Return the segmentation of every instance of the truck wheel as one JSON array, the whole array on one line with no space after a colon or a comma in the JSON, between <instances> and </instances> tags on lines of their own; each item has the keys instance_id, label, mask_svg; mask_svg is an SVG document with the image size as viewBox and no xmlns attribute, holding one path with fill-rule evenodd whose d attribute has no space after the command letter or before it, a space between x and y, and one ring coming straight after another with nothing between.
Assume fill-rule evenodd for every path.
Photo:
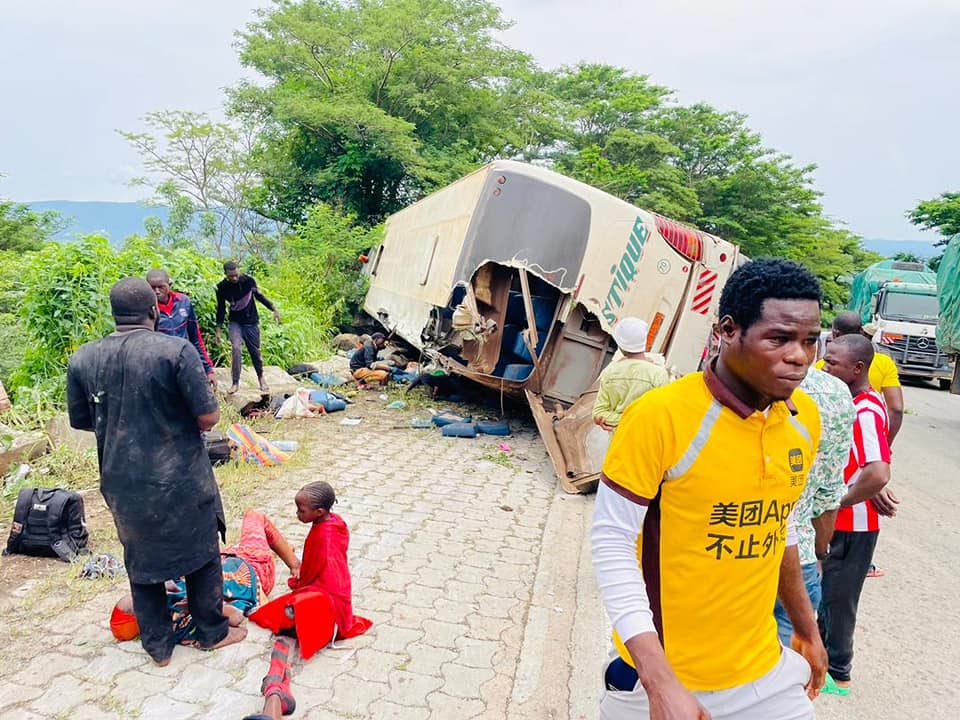
<instances>
[{"instance_id":1,"label":"truck wheel","mask_svg":"<svg viewBox=\"0 0 960 720\"><path fill-rule=\"evenodd\" d=\"M938 380L939 388L945 391L949 391L951 386L951 380L948 378L940 378Z\"/></svg>"}]
</instances>

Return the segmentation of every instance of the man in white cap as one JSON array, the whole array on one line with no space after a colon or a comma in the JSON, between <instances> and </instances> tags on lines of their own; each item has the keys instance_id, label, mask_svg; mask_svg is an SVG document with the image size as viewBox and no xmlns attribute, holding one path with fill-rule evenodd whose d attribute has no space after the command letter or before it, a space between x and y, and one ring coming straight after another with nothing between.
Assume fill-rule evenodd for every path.
<instances>
[{"instance_id":1,"label":"man in white cap","mask_svg":"<svg viewBox=\"0 0 960 720\"><path fill-rule=\"evenodd\" d=\"M648 326L641 318L625 317L618 322L614 329L613 337L622 355L621 359L610 364L600 375L598 392L593 411L594 422L606 431L613 431L619 423L622 415L627 406L646 392L669 382L669 375L665 368L647 360L645 354L647 346Z\"/></svg>"}]
</instances>

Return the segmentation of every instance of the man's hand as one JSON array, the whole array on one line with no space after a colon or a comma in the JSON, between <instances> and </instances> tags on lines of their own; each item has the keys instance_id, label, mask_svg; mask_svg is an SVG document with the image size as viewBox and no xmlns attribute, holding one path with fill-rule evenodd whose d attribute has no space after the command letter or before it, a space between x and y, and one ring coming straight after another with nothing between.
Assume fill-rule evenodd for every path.
<instances>
[{"instance_id":1,"label":"man's hand","mask_svg":"<svg viewBox=\"0 0 960 720\"><path fill-rule=\"evenodd\" d=\"M209 383L210 383L211 387L214 392L217 390L217 382L215 374L211 372L207 377Z\"/></svg>"},{"instance_id":2,"label":"man's hand","mask_svg":"<svg viewBox=\"0 0 960 720\"><path fill-rule=\"evenodd\" d=\"M809 698L813 701L819 694L821 689L824 685L828 664L828 656L818 633L809 638L801 637L795 633L792 638L791 643L792 648L806 659L811 669L811 675L810 679L805 687Z\"/></svg>"},{"instance_id":3,"label":"man's hand","mask_svg":"<svg viewBox=\"0 0 960 720\"><path fill-rule=\"evenodd\" d=\"M594 416L594 423L604 430L612 433L615 428L609 425L604 421L602 417L598 416Z\"/></svg>"},{"instance_id":4,"label":"man's hand","mask_svg":"<svg viewBox=\"0 0 960 720\"><path fill-rule=\"evenodd\" d=\"M683 686L672 670L664 655L663 648L656 634L650 631L636 635L625 642L649 700L650 708L650 720L711 720L711 715L688 689Z\"/></svg>"},{"instance_id":5,"label":"man's hand","mask_svg":"<svg viewBox=\"0 0 960 720\"><path fill-rule=\"evenodd\" d=\"M895 517L900 501L888 488L885 488L877 494L871 500L878 514L885 517Z\"/></svg>"},{"instance_id":6,"label":"man's hand","mask_svg":"<svg viewBox=\"0 0 960 720\"><path fill-rule=\"evenodd\" d=\"M278 325L283 323L282 322L281 316L278 310L274 309L273 314L275 320Z\"/></svg>"},{"instance_id":7,"label":"man's hand","mask_svg":"<svg viewBox=\"0 0 960 720\"><path fill-rule=\"evenodd\" d=\"M650 720L711 720L711 715L698 701L694 695L679 682L675 682L661 691L647 692L650 705Z\"/></svg>"}]
</instances>

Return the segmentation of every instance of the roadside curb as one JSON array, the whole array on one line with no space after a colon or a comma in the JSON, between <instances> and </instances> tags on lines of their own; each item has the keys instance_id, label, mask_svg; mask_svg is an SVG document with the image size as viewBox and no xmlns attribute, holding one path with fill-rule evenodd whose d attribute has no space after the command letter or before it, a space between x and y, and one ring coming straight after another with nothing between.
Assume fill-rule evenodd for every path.
<instances>
[{"instance_id":1,"label":"roadside curb","mask_svg":"<svg viewBox=\"0 0 960 720\"><path fill-rule=\"evenodd\" d=\"M507 712L508 718L573 718L577 720L596 717L601 689L599 675L606 649L606 624L595 583L589 549L589 527L593 509L593 496L569 495L557 486L545 525L531 600L526 619L519 661ZM547 481L553 478L552 467L545 463L541 471Z\"/></svg>"}]
</instances>

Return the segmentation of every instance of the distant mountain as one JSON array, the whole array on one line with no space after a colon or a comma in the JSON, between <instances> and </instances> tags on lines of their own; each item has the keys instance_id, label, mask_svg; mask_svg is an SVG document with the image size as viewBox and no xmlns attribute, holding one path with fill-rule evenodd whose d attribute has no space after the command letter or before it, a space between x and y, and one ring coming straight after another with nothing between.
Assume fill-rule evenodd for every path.
<instances>
[{"instance_id":1,"label":"distant mountain","mask_svg":"<svg viewBox=\"0 0 960 720\"><path fill-rule=\"evenodd\" d=\"M878 253L887 258L901 252L914 254L924 260L938 255L943 251L943 247L936 247L933 242L892 240L886 239L864 239L862 245L867 249Z\"/></svg>"},{"instance_id":2,"label":"distant mountain","mask_svg":"<svg viewBox=\"0 0 960 720\"><path fill-rule=\"evenodd\" d=\"M164 207L151 207L142 203L120 202L41 201L28 203L34 210L53 210L61 213L68 221L68 226L57 235L57 239L68 240L79 236L96 233L105 234L113 244L120 244L130 235L143 233L146 217L155 216L166 222L169 210ZM875 239L863 240L864 247L888 258L902 251L912 253L923 259L928 259L941 253L942 249L934 246L933 242Z\"/></svg>"},{"instance_id":3,"label":"distant mountain","mask_svg":"<svg viewBox=\"0 0 960 720\"><path fill-rule=\"evenodd\" d=\"M141 203L123 202L111 202L41 201L27 203L32 209L40 211L53 210L62 214L69 224L55 238L61 240L69 240L79 236L91 234L104 234L114 245L118 245L131 235L144 233L144 221L152 215L166 222L169 210L164 207L151 207Z\"/></svg>"}]
</instances>

